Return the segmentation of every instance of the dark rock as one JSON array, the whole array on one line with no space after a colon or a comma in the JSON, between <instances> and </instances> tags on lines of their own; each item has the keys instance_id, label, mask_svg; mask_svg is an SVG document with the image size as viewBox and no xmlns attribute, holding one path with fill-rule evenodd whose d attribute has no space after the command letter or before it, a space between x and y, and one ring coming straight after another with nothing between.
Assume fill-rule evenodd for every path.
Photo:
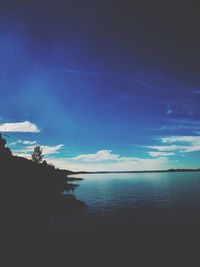
<instances>
[{"instance_id":1,"label":"dark rock","mask_svg":"<svg viewBox=\"0 0 200 267\"><path fill-rule=\"evenodd\" d=\"M67 177L66 181L82 181L83 179L84 178L71 177Z\"/></svg>"}]
</instances>

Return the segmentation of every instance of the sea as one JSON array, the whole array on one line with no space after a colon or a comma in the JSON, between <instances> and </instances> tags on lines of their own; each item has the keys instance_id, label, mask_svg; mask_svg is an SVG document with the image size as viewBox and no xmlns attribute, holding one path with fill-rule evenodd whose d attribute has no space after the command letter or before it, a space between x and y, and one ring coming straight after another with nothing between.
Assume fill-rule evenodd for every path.
<instances>
[{"instance_id":1,"label":"sea","mask_svg":"<svg viewBox=\"0 0 200 267\"><path fill-rule=\"evenodd\" d=\"M88 206L87 213L91 215L108 216L118 215L119 216L130 216L139 213L145 214L145 212L153 211L165 217L173 212L178 216L177 212L182 216L185 212L186 217L188 212L195 216L192 212L197 212L200 205L200 172L166 172L158 173L119 173L97 174L87 174L75 175L85 179L77 183L79 184L74 193L77 198L85 202Z\"/></svg>"},{"instance_id":2,"label":"sea","mask_svg":"<svg viewBox=\"0 0 200 267\"><path fill-rule=\"evenodd\" d=\"M88 208L80 213L70 214L60 214L53 215L49 221L49 235L51 238L49 243L54 245L53 251L57 250L68 263L70 255L73 255L73 262L80 261L79 267L85 258L90 260L94 266L128 266L200 266L195 264L199 258L200 222L200 172L168 172L158 173L154 173L123 173L89 174L74 175L74 177L80 177L85 179L81 181L74 181L74 183L79 185L74 192L62 192L65 194L73 193L77 198L85 202Z\"/></svg>"}]
</instances>

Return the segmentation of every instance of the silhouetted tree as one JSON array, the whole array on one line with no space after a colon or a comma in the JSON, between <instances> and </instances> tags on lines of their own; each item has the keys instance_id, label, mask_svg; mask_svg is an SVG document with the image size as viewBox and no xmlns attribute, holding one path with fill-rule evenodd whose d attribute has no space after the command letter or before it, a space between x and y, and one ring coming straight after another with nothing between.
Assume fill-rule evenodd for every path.
<instances>
[{"instance_id":1,"label":"silhouetted tree","mask_svg":"<svg viewBox=\"0 0 200 267\"><path fill-rule=\"evenodd\" d=\"M6 140L2 138L2 134L0 132L0 158L7 158L12 156L12 154L11 150L7 147L6 146Z\"/></svg>"},{"instance_id":2,"label":"silhouetted tree","mask_svg":"<svg viewBox=\"0 0 200 267\"><path fill-rule=\"evenodd\" d=\"M37 163L41 163L43 160L42 150L40 146L35 146L33 153L31 155L33 161Z\"/></svg>"},{"instance_id":3,"label":"silhouetted tree","mask_svg":"<svg viewBox=\"0 0 200 267\"><path fill-rule=\"evenodd\" d=\"M45 159L42 163L44 167L45 165L47 168L48 164L46 160Z\"/></svg>"}]
</instances>

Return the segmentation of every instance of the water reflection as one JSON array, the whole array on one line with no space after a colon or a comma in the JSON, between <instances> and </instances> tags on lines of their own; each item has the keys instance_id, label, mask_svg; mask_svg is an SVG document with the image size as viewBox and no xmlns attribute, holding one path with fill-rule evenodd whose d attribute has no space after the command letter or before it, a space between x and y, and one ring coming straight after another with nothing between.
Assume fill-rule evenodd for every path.
<instances>
[{"instance_id":1,"label":"water reflection","mask_svg":"<svg viewBox=\"0 0 200 267\"><path fill-rule=\"evenodd\" d=\"M63 195L73 194L75 191L78 186L79 188L79 184L69 183L65 183L64 190L60 193Z\"/></svg>"},{"instance_id":2,"label":"water reflection","mask_svg":"<svg viewBox=\"0 0 200 267\"><path fill-rule=\"evenodd\" d=\"M80 199L86 202L91 212L103 213L118 212L124 213L132 212L136 209L170 209L179 208L181 209L199 207L200 205L200 173L194 173L142 173L138 174L134 173L124 174L99 174L81 175L85 179L81 186L76 189L76 196Z\"/></svg>"}]
</instances>

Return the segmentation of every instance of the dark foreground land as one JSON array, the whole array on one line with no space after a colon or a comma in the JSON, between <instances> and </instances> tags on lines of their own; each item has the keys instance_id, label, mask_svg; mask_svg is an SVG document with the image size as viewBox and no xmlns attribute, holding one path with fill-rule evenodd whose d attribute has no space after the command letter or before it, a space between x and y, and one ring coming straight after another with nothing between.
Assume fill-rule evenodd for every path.
<instances>
[{"instance_id":1,"label":"dark foreground land","mask_svg":"<svg viewBox=\"0 0 200 267\"><path fill-rule=\"evenodd\" d=\"M181 210L172 209L159 211L155 210L139 210L132 214L121 216L116 215L108 216L92 215L88 214L85 204L71 195L64 197L60 197L60 193L63 189L63 185L70 188L70 179L66 182L66 173L49 166L39 165L25 159L12 157L8 150L1 155L0 161L2 206L1 213L1 252L4 263L0 266L127 266L199 266L200 220L200 205L186 207Z\"/></svg>"},{"instance_id":2,"label":"dark foreground land","mask_svg":"<svg viewBox=\"0 0 200 267\"><path fill-rule=\"evenodd\" d=\"M96 266L114 266L118 264L122 266L198 266L194 264L199 264L199 222L191 220L185 221L173 219L163 219L149 210L149 214L143 215L137 214L133 216L121 218L115 217L110 218L90 217L63 219L59 222L54 222L55 231L51 238L52 250L56 252L57 260L71 261L79 266L84 263L87 263Z\"/></svg>"},{"instance_id":3,"label":"dark foreground land","mask_svg":"<svg viewBox=\"0 0 200 267\"><path fill-rule=\"evenodd\" d=\"M88 215L86 210L74 213L67 213L59 212L58 208L55 213L44 215L30 209L31 217L27 220L27 214L10 214L6 220L6 238L4 244L8 253L7 260L15 258L15 262L19 262L25 266L43 266L118 266L198 266L199 258L200 222L197 210L177 211L166 211L167 214L161 214L154 210L147 210L139 211L129 216L119 216L104 217L96 215Z\"/></svg>"}]
</instances>

